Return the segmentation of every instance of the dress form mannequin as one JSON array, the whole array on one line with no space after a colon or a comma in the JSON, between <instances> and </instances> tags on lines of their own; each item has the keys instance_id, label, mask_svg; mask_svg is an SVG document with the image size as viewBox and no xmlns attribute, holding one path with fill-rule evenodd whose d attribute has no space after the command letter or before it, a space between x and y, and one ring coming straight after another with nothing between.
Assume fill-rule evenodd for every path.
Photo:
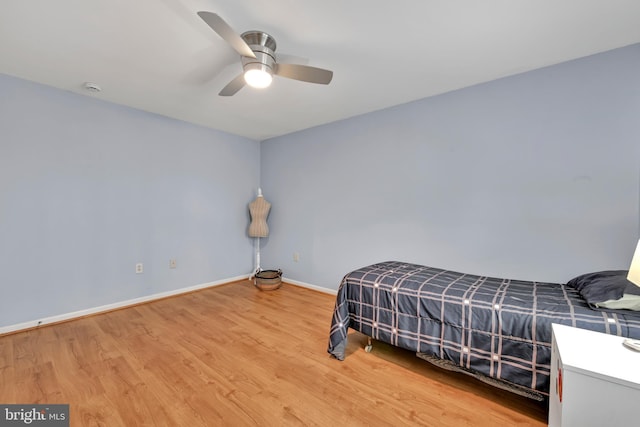
<instances>
[{"instance_id":1,"label":"dress form mannequin","mask_svg":"<svg viewBox=\"0 0 640 427\"><path fill-rule=\"evenodd\" d=\"M249 208L252 220L248 232L250 237L267 237L269 232L268 226L266 221L271 205L262 195L260 188L256 199L249 204Z\"/></svg>"},{"instance_id":2,"label":"dress form mannequin","mask_svg":"<svg viewBox=\"0 0 640 427\"><path fill-rule=\"evenodd\" d=\"M251 217L251 221L248 232L249 236L255 238L256 265L254 273L251 275L250 280L259 272L261 271L260 262L260 237L268 237L269 231L266 220L272 205L263 197L261 189L259 187L257 198L249 204L249 209Z\"/></svg>"}]
</instances>

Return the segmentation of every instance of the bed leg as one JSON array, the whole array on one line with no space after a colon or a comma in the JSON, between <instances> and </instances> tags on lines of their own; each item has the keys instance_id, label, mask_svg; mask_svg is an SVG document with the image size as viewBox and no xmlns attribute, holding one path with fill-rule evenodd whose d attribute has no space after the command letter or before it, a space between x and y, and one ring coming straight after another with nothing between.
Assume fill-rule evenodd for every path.
<instances>
[{"instance_id":1,"label":"bed leg","mask_svg":"<svg viewBox=\"0 0 640 427\"><path fill-rule=\"evenodd\" d=\"M365 347L365 352L370 353L372 349L372 341L371 337L368 337L368 343Z\"/></svg>"}]
</instances>

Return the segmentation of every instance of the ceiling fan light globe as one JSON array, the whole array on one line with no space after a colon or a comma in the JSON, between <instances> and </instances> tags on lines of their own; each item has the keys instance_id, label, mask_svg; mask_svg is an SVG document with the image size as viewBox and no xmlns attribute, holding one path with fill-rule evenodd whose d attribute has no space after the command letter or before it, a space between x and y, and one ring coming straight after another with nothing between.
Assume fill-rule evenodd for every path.
<instances>
[{"instance_id":1,"label":"ceiling fan light globe","mask_svg":"<svg viewBox=\"0 0 640 427\"><path fill-rule=\"evenodd\" d=\"M256 88L265 88L271 85L272 79L272 75L268 71L260 69L250 69L244 72L244 76L245 82L250 86Z\"/></svg>"}]
</instances>

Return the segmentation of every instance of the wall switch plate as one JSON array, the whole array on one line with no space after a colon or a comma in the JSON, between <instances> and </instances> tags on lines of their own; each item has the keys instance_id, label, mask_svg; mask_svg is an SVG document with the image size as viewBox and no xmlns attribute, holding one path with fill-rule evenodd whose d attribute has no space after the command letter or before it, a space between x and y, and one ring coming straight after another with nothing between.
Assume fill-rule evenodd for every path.
<instances>
[{"instance_id":1,"label":"wall switch plate","mask_svg":"<svg viewBox=\"0 0 640 427\"><path fill-rule=\"evenodd\" d=\"M298 252L294 252L293 255L293 260L294 262L298 262L300 258L300 256Z\"/></svg>"},{"instance_id":2,"label":"wall switch plate","mask_svg":"<svg viewBox=\"0 0 640 427\"><path fill-rule=\"evenodd\" d=\"M177 263L176 259L170 259L169 262L169 267L170 269L174 269L177 268Z\"/></svg>"},{"instance_id":3,"label":"wall switch plate","mask_svg":"<svg viewBox=\"0 0 640 427\"><path fill-rule=\"evenodd\" d=\"M141 263L137 263L135 267L135 270L136 274L142 274L143 272L143 264Z\"/></svg>"}]
</instances>

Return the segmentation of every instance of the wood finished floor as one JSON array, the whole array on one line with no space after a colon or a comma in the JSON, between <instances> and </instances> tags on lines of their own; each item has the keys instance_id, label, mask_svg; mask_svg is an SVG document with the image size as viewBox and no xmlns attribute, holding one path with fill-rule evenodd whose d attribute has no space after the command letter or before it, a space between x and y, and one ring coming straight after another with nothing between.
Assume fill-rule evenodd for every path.
<instances>
[{"instance_id":1,"label":"wood finished floor","mask_svg":"<svg viewBox=\"0 0 640 427\"><path fill-rule=\"evenodd\" d=\"M544 405L488 386L463 375L442 371L410 353L375 341L372 353L365 353L366 337L356 332L350 334L346 360L339 362L326 353L328 334L335 297L287 284L277 291L261 292L245 280L192 293L55 325L0 337L0 403L70 403L70 426L215 426L272 425L417 426L546 426L546 409Z\"/></svg>"}]
</instances>

